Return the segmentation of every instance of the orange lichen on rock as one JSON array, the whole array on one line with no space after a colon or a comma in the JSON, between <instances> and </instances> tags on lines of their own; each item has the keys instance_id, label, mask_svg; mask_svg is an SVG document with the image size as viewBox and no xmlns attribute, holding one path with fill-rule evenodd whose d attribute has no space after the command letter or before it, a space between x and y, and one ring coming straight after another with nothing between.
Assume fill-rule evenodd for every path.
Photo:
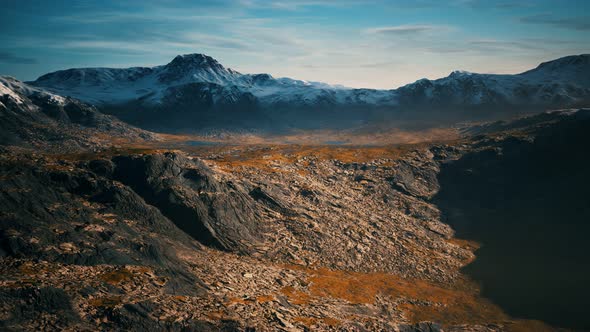
<instances>
[{"instance_id":1,"label":"orange lichen on rock","mask_svg":"<svg viewBox=\"0 0 590 332\"><path fill-rule=\"evenodd\" d=\"M208 317L208 318L214 321L219 321L225 318L226 318L227 314L225 311L221 310L217 310L213 311L210 311L204 314Z\"/></svg>"},{"instance_id":2,"label":"orange lichen on rock","mask_svg":"<svg viewBox=\"0 0 590 332\"><path fill-rule=\"evenodd\" d=\"M326 296L343 299L351 303L373 303L377 295L384 295L394 297L402 297L410 299L429 300L437 302L451 302L459 297L469 295L463 293L459 294L455 291L443 288L421 280L407 280L391 274L381 273L366 273L332 270L321 268L316 270L310 270L310 275L309 280L310 284L309 289L312 295L325 297Z\"/></svg>"}]
</instances>

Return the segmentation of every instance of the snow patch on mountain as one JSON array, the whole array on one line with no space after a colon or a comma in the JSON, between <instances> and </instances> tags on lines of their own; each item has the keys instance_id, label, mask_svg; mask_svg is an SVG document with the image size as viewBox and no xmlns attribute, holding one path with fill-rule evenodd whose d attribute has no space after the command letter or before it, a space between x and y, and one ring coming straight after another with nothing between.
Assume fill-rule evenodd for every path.
<instances>
[{"instance_id":1,"label":"snow patch on mountain","mask_svg":"<svg viewBox=\"0 0 590 332\"><path fill-rule=\"evenodd\" d=\"M41 89L30 86L10 76L0 76L0 96L9 96L16 104L21 104L25 102L23 96L42 98L47 102L57 105L63 106L66 102L64 97L56 94L50 93Z\"/></svg>"},{"instance_id":2,"label":"snow patch on mountain","mask_svg":"<svg viewBox=\"0 0 590 332\"><path fill-rule=\"evenodd\" d=\"M223 92L222 96L212 96L215 100L220 99L224 101L239 100L245 93L256 97L260 104L269 108L287 105L291 107L354 106L388 107L420 105L450 105L467 106L471 105L572 103L590 98L590 54L566 57L544 63L532 70L516 75L481 74L455 70L449 76L434 80L423 79L394 90L353 89L321 83L285 78L275 78L268 74L243 74L222 65L211 57L201 54L178 55L167 65L152 67L135 67L126 69L96 68L69 69L44 75L30 84L45 88L57 94L71 96L93 104L121 104L140 101L145 104L160 105L170 97L171 91L178 92L178 86L195 83L206 83L228 88L214 90Z\"/></svg>"}]
</instances>

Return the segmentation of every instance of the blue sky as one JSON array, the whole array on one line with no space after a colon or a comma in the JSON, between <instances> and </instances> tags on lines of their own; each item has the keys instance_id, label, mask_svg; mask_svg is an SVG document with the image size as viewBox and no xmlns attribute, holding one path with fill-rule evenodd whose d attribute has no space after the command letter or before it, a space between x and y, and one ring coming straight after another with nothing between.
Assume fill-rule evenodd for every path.
<instances>
[{"instance_id":1,"label":"blue sky","mask_svg":"<svg viewBox=\"0 0 590 332\"><path fill-rule=\"evenodd\" d=\"M23 80L31 80L46 72L73 67L111 67L150 66L168 63L177 54L204 53L215 58L224 65L244 73L266 72L278 77L284 76L356 87L392 88L423 78L442 78L457 69L486 73L516 73L535 67L538 63L571 54L590 53L590 0L524 0L518 1L450 0L363 0L290 0L278 1L240 0L194 1L167 0L117 1L55 1L3 0L0 15L0 74L11 75Z\"/></svg>"}]
</instances>

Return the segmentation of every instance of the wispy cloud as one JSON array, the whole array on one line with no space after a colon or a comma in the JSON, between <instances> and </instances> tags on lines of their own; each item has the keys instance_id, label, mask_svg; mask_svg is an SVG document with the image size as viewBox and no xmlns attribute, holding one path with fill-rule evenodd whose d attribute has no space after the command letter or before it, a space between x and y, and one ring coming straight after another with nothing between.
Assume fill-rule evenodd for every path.
<instances>
[{"instance_id":1,"label":"wispy cloud","mask_svg":"<svg viewBox=\"0 0 590 332\"><path fill-rule=\"evenodd\" d=\"M469 7L475 9L491 9L508 10L518 8L523 8L534 7L534 4L532 2L523 0L519 1L500 1L478 0L455 0L454 3L459 6Z\"/></svg>"},{"instance_id":2,"label":"wispy cloud","mask_svg":"<svg viewBox=\"0 0 590 332\"><path fill-rule=\"evenodd\" d=\"M273 1L261 0L242 0L238 2L246 7L255 8L269 8L279 10L287 10L292 11L304 9L311 7L348 7L358 5L365 5L368 3L377 1L345 0L336 1L334 0L287 0L283 1L277 0Z\"/></svg>"},{"instance_id":3,"label":"wispy cloud","mask_svg":"<svg viewBox=\"0 0 590 332\"><path fill-rule=\"evenodd\" d=\"M425 33L429 32L444 31L449 31L450 27L442 25L399 25L397 26L390 26L371 28L364 31L370 34L391 35L412 35Z\"/></svg>"},{"instance_id":4,"label":"wispy cloud","mask_svg":"<svg viewBox=\"0 0 590 332\"><path fill-rule=\"evenodd\" d=\"M566 29L582 31L590 31L590 16L576 17L564 18L556 17L550 14L539 14L537 15L528 16L520 18L520 22L530 24L536 24L547 25Z\"/></svg>"},{"instance_id":5,"label":"wispy cloud","mask_svg":"<svg viewBox=\"0 0 590 332\"><path fill-rule=\"evenodd\" d=\"M36 64L37 60L32 58L19 56L12 53L4 52L0 52L0 62L2 63L15 64Z\"/></svg>"},{"instance_id":6,"label":"wispy cloud","mask_svg":"<svg viewBox=\"0 0 590 332\"><path fill-rule=\"evenodd\" d=\"M525 50L540 50L545 49L537 44L524 41L510 40L480 39L482 40L473 40L468 42L469 45L485 50L502 50L506 51Z\"/></svg>"}]
</instances>

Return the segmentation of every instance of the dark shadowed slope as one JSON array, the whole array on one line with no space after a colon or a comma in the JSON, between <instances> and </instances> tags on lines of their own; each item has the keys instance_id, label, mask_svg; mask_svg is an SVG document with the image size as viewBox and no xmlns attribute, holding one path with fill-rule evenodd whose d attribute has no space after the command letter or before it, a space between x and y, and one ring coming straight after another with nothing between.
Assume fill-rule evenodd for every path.
<instances>
[{"instance_id":1,"label":"dark shadowed slope","mask_svg":"<svg viewBox=\"0 0 590 332\"><path fill-rule=\"evenodd\" d=\"M475 144L477 149L464 155L460 159L442 165L439 177L441 189L435 200L460 238L472 239L481 243L482 247L476 252L477 258L465 271L483 284L483 293L515 316L542 320L557 326L585 329L590 329L590 318L587 314L587 302L590 292L587 286L590 279L590 260L588 256L587 239L590 232L590 208L588 193L590 187L589 158L585 148L590 144L590 111L586 110L569 115L547 114L511 124L515 127L514 135L502 136L496 139L485 139Z\"/></svg>"}]
</instances>

